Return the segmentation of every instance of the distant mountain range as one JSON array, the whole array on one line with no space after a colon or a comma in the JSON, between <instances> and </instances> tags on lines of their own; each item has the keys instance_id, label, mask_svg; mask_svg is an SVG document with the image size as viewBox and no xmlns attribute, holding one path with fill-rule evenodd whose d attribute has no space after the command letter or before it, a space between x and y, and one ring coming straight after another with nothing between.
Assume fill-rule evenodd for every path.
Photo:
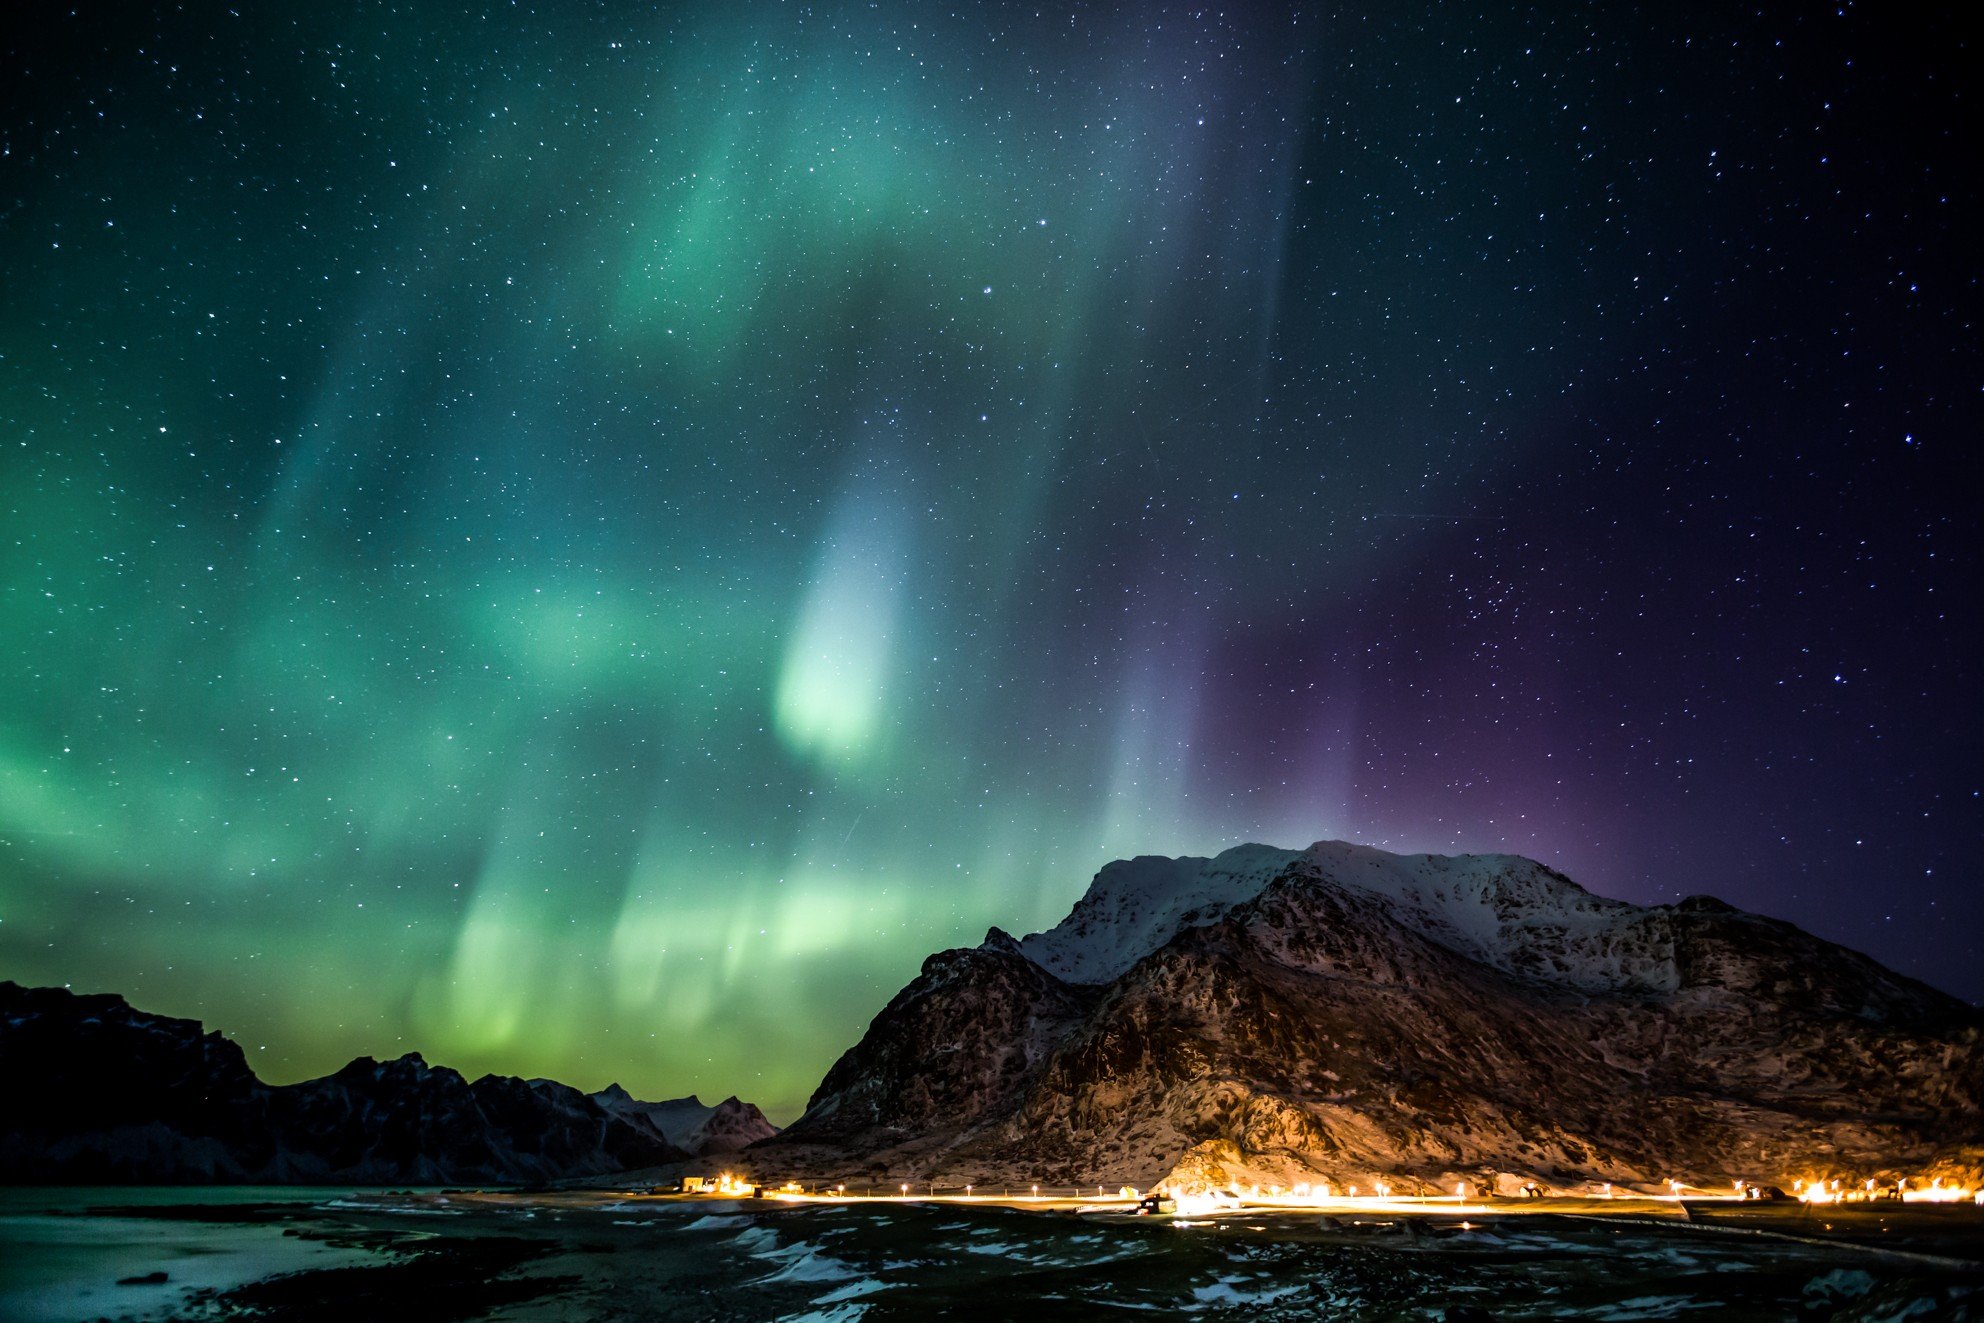
<instances>
[{"instance_id":1,"label":"distant mountain range","mask_svg":"<svg viewBox=\"0 0 1984 1323\"><path fill-rule=\"evenodd\" d=\"M10 1181L75 1183L210 1182L399 1184L532 1183L665 1165L736 1147L776 1132L755 1107L732 1098L708 1108L693 1097L660 1103L639 1103L616 1085L593 1096L554 1081L490 1075L472 1081L412 1054L385 1063L362 1057L330 1076L287 1086L266 1085L254 1075L238 1045L194 1021L147 1014L114 995L85 995L0 981L0 1177Z\"/></svg>"},{"instance_id":2,"label":"distant mountain range","mask_svg":"<svg viewBox=\"0 0 1984 1323\"><path fill-rule=\"evenodd\" d=\"M617 1082L590 1097L609 1113L659 1136L667 1143L692 1155L706 1156L733 1152L779 1133L757 1107L732 1096L713 1106L704 1104L695 1096L659 1102L644 1102L634 1099Z\"/></svg>"},{"instance_id":3,"label":"distant mountain range","mask_svg":"<svg viewBox=\"0 0 1984 1323\"><path fill-rule=\"evenodd\" d=\"M1332 841L1299 852L1245 845L1211 859L1146 857L1109 864L1056 928L1017 940L995 928L980 947L935 954L831 1069L798 1122L748 1156L763 1170L992 1183L1312 1183L1420 1188L1659 1186L1670 1178L1715 1186L1837 1173L1976 1174L1984 1164L1984 1018L1977 1009L1789 925L1703 897L1647 908L1595 896L1541 864L1517 856L1406 856Z\"/></svg>"}]
</instances>

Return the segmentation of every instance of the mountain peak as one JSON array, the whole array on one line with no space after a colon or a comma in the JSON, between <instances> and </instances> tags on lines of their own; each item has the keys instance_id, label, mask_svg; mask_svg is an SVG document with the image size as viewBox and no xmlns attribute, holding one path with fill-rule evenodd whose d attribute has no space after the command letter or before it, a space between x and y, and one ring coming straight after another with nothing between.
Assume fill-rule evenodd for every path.
<instances>
[{"instance_id":1,"label":"mountain peak","mask_svg":"<svg viewBox=\"0 0 1984 1323\"><path fill-rule=\"evenodd\" d=\"M1066 982L1089 984L1109 982L1183 929L1215 921L1233 906L1252 898L1296 856L1296 852L1248 843L1225 851L1215 858L1144 856L1104 864L1066 918L1048 931L1027 936L1018 942L1022 955Z\"/></svg>"},{"instance_id":2,"label":"mountain peak","mask_svg":"<svg viewBox=\"0 0 1984 1323\"><path fill-rule=\"evenodd\" d=\"M1636 906L1596 896L1537 861L1513 854L1407 855L1342 840L1319 840L1300 852L1253 842L1235 846L1211 858L1144 856L1104 864L1066 918L1051 929L1019 939L1019 952L1063 981L1079 984L1109 983L1182 931L1215 923L1257 898L1277 879L1285 876L1380 896L1406 924L1467 957L1509 969L1508 944L1522 945L1531 927L1561 925L1583 930L1638 911ZM986 949L1004 949L988 934Z\"/></svg>"},{"instance_id":3,"label":"mountain peak","mask_svg":"<svg viewBox=\"0 0 1984 1323\"><path fill-rule=\"evenodd\" d=\"M697 1095L657 1102L641 1102L616 1085L592 1094L592 1099L612 1115L653 1133L675 1147L696 1155L735 1150L776 1133L757 1107L732 1095L715 1106L704 1105Z\"/></svg>"}]
</instances>

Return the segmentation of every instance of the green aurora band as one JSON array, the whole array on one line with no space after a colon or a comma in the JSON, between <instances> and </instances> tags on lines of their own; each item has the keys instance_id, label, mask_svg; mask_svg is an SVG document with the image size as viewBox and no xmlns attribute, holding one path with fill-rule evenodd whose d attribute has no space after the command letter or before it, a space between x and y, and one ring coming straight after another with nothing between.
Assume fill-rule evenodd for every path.
<instances>
[{"instance_id":1,"label":"green aurora band","mask_svg":"<svg viewBox=\"0 0 1984 1323\"><path fill-rule=\"evenodd\" d=\"M264 116L145 118L143 88L87 144L92 185L48 198L9 241L35 297L96 323L115 312L126 341L59 372L13 317L4 621L14 693L0 735L0 951L15 976L114 983L151 1007L205 1007L276 1080L327 1070L360 1050L664 1092L745 1093L785 1117L923 953L1003 925L1050 922L1101 856L1198 842L1168 805L1113 790L1107 712L1091 697L1079 737L1061 741L993 696L1063 683L1067 664L1020 628L1071 547L1039 536L1053 476L1076 427L1106 428L1164 401L1136 339L1186 305L1248 342L1293 164L1286 154L1223 164L1180 117L1242 83L1239 63L1208 79L1189 48L1121 61L1092 33L1029 123L992 108L1013 60L823 21L713 18L511 39L510 60L451 74L446 44L475 34L338 31L349 59L245 76Z\"/></svg>"}]
</instances>

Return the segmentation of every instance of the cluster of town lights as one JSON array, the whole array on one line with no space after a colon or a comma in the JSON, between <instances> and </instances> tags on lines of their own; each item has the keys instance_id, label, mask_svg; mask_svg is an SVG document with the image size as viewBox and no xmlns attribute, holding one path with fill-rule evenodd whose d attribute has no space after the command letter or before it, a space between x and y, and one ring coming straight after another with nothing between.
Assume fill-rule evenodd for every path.
<instances>
[{"instance_id":1,"label":"cluster of town lights","mask_svg":"<svg viewBox=\"0 0 1984 1323\"><path fill-rule=\"evenodd\" d=\"M1794 1194L1801 1202L1809 1204L1834 1204L1893 1199L1914 1203L1972 1203L1984 1207L1984 1186L1974 1189L1960 1185L1947 1185L1937 1176L1925 1186L1904 1177L1886 1185L1870 1178L1856 1185L1837 1178L1794 1182Z\"/></svg>"}]
</instances>

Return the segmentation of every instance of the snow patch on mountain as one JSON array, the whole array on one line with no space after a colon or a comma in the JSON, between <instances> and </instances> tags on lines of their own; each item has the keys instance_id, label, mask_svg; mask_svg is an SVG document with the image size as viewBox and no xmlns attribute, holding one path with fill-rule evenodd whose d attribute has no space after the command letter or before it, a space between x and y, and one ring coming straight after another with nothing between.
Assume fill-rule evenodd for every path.
<instances>
[{"instance_id":1,"label":"snow patch on mountain","mask_svg":"<svg viewBox=\"0 0 1984 1323\"><path fill-rule=\"evenodd\" d=\"M1300 851L1255 844L1236 846L1213 858L1145 856L1106 864L1068 916L1052 929L1018 940L1018 951L1066 983L1109 984L1184 930L1220 922L1283 876L1320 880L1383 898L1391 915L1433 942L1504 972L1592 991L1672 991L1678 984L1670 933L1646 916L1665 913L1594 895L1540 863L1516 855L1401 855L1341 841L1322 841ZM987 939L989 949L1009 940L1001 933Z\"/></svg>"},{"instance_id":2,"label":"snow patch on mountain","mask_svg":"<svg viewBox=\"0 0 1984 1323\"><path fill-rule=\"evenodd\" d=\"M1642 922L1653 910L1595 895L1538 862L1516 855L1400 855L1335 841L1318 843L1302 854L1303 873L1386 898L1396 919L1450 950L1505 972L1589 991L1672 991L1678 984L1671 942L1658 925Z\"/></svg>"},{"instance_id":3,"label":"snow patch on mountain","mask_svg":"<svg viewBox=\"0 0 1984 1323\"><path fill-rule=\"evenodd\" d=\"M1108 863L1095 876L1084 896L1055 928L1019 939L1020 953L1064 982L1097 985L1114 981L1139 960L1184 930L1216 922L1234 907L1252 899L1301 854L1297 852L1253 843L1226 850L1215 858L1143 856Z\"/></svg>"}]
</instances>

